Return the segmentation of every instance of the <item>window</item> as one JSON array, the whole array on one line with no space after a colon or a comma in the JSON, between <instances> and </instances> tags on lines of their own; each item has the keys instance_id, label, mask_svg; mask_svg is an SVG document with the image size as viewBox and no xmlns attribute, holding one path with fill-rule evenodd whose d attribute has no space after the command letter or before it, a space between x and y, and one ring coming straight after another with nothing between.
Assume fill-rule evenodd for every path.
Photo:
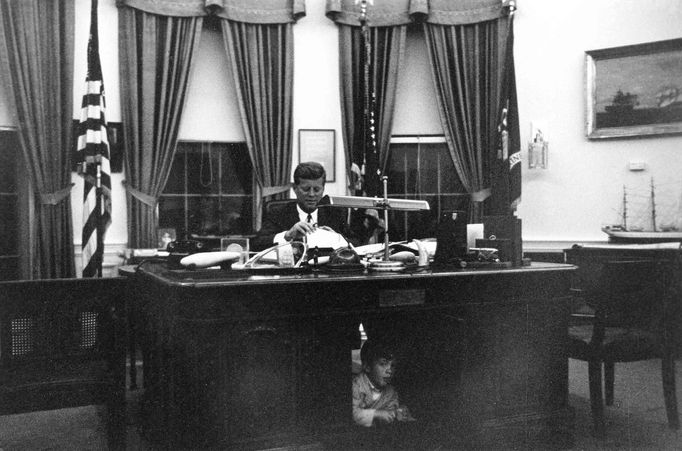
<instances>
[{"instance_id":1,"label":"window","mask_svg":"<svg viewBox=\"0 0 682 451\"><path fill-rule=\"evenodd\" d=\"M461 209L466 210L469 198L461 184L443 136L395 136L391 138L390 155L387 172L389 197L423 200L428 200L431 210L423 212L391 212L389 223L392 241L405 240L416 238L435 237L436 229L441 212Z\"/></svg>"},{"instance_id":2,"label":"window","mask_svg":"<svg viewBox=\"0 0 682 451\"><path fill-rule=\"evenodd\" d=\"M223 235L244 235L252 233L253 172L245 143L189 142L180 141L178 147L168 181L159 201L159 228L175 228L178 238L192 238Z\"/></svg>"},{"instance_id":3,"label":"window","mask_svg":"<svg viewBox=\"0 0 682 451\"><path fill-rule=\"evenodd\" d=\"M18 135L16 130L0 129L0 238L0 280L11 280L19 278L19 250L18 245L20 241L18 223L19 219L18 204L19 200L17 178L18 166L21 162Z\"/></svg>"}]
</instances>

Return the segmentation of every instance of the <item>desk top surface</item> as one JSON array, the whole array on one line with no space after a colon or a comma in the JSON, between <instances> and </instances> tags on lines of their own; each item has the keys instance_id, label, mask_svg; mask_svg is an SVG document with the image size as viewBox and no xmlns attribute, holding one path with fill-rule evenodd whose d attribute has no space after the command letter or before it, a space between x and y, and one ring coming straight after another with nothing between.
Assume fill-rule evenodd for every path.
<instances>
[{"instance_id":1,"label":"desk top surface","mask_svg":"<svg viewBox=\"0 0 682 451\"><path fill-rule=\"evenodd\" d=\"M412 269L396 272L377 272L369 270L339 271L294 269L277 271L204 269L195 270L177 269L170 269L163 263L150 263L127 269L128 274L136 272L146 278L150 278L164 284L179 286L212 286L245 285L284 283L313 283L317 282L401 279L428 279L452 277L467 277L500 274L514 274L518 275L543 272L570 271L576 269L573 265L565 264L534 262L527 266L513 267L482 267L457 269L453 268L436 268L432 267Z\"/></svg>"},{"instance_id":2,"label":"desk top surface","mask_svg":"<svg viewBox=\"0 0 682 451\"><path fill-rule=\"evenodd\" d=\"M667 242L665 243L639 244L621 244L605 243L593 244L595 243L587 244L576 244L572 247L566 250L576 249L585 250L614 251L638 251L649 252L653 251L662 252L673 252L682 250L682 243L678 242Z\"/></svg>"}]
</instances>

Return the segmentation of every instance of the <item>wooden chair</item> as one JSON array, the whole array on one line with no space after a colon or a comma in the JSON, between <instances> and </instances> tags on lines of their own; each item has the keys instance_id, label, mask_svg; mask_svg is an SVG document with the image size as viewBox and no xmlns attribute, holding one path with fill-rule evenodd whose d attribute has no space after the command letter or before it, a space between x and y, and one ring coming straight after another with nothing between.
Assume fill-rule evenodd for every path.
<instances>
[{"instance_id":1,"label":"wooden chair","mask_svg":"<svg viewBox=\"0 0 682 451\"><path fill-rule=\"evenodd\" d=\"M604 368L605 405L612 405L614 397L614 375L616 362L629 362L658 358L662 359L662 383L669 428L678 429L679 425L675 385L675 343L674 334L680 294L678 290L679 266L677 259L634 259L610 261L581 260L574 255L574 263L580 265L577 274L576 299L586 302L573 317L569 332L568 357L588 362L589 392L595 435L600 438L605 437L604 410L604 399L602 393L602 364Z\"/></svg>"},{"instance_id":2,"label":"wooden chair","mask_svg":"<svg viewBox=\"0 0 682 451\"><path fill-rule=\"evenodd\" d=\"M110 449L125 449L125 329L124 318L125 280L121 278L99 279L61 279L0 282L0 415L100 404L107 404L107 437Z\"/></svg>"}]
</instances>

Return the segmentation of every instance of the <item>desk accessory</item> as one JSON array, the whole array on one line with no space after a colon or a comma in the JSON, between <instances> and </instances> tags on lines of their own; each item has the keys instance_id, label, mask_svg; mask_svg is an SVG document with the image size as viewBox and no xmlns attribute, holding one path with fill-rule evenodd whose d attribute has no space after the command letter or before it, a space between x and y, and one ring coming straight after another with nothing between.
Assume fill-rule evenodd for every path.
<instances>
[{"instance_id":1,"label":"desk accessory","mask_svg":"<svg viewBox=\"0 0 682 451\"><path fill-rule=\"evenodd\" d=\"M384 198L373 198L357 196L329 196L330 202L329 206L334 207L374 209L383 211L385 232L384 235L383 259L380 261L371 261L368 267L370 270L389 271L393 270L401 272L404 268L404 263L397 261L391 261L390 256L388 210L405 211L421 211L430 209L428 201L389 198L387 185L388 181L388 177L382 177Z\"/></svg>"}]
</instances>

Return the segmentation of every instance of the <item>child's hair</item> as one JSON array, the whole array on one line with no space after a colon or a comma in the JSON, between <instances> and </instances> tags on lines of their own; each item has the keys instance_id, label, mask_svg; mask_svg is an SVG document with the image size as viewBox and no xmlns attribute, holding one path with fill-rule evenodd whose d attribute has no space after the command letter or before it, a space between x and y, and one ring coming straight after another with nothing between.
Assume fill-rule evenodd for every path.
<instances>
[{"instance_id":1,"label":"child's hair","mask_svg":"<svg viewBox=\"0 0 682 451\"><path fill-rule=\"evenodd\" d=\"M380 341L367 339L361 347L360 355L362 364L367 366L371 366L378 360L382 358L389 360L395 360L395 354L392 348L386 343Z\"/></svg>"}]
</instances>

